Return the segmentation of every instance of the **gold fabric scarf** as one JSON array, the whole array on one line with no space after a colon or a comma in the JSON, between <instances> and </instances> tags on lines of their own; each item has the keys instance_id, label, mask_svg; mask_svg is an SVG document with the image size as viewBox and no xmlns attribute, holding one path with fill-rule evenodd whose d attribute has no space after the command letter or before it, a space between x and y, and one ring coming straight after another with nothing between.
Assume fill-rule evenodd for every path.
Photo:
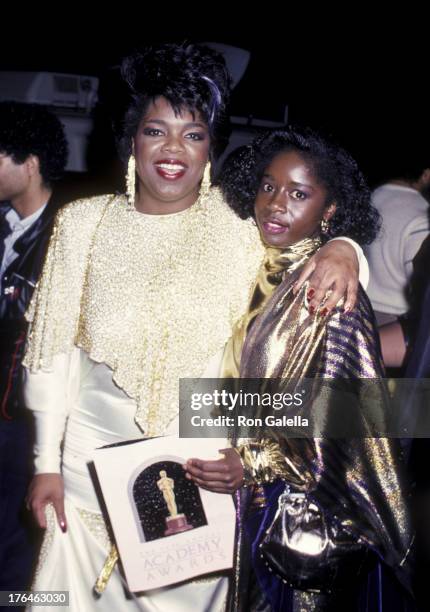
<instances>
[{"instance_id":1,"label":"gold fabric scarf","mask_svg":"<svg viewBox=\"0 0 430 612\"><path fill-rule=\"evenodd\" d=\"M239 378L242 349L247 335L251 327L258 316L264 309L273 293L283 280L284 273L291 274L303 266L307 260L321 245L321 239L317 238L307 238L292 246L284 249L267 248L265 258L261 266L247 311L240 321L236 324L233 335L225 348L222 366L222 378ZM300 304L303 299L300 294Z\"/></svg>"}]
</instances>

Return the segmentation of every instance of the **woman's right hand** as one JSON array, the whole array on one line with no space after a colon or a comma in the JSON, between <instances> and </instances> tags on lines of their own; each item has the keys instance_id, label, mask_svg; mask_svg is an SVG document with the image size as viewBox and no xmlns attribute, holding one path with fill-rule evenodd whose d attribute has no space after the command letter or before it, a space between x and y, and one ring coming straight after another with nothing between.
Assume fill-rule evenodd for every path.
<instances>
[{"instance_id":1,"label":"woman's right hand","mask_svg":"<svg viewBox=\"0 0 430 612\"><path fill-rule=\"evenodd\" d=\"M66 517L64 510L64 487L62 475L55 473L43 473L34 476L29 488L27 499L27 507L32 511L37 523L40 527L45 529L47 526L45 511L46 504L52 503L54 507L59 525L64 534L67 529Z\"/></svg>"}]
</instances>

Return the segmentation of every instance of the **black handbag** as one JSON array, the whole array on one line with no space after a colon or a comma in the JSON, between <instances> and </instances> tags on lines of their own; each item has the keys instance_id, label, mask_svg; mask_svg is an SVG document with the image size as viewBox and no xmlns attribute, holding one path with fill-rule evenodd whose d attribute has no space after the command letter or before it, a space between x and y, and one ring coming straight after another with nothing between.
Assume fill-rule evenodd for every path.
<instances>
[{"instance_id":1,"label":"black handbag","mask_svg":"<svg viewBox=\"0 0 430 612\"><path fill-rule=\"evenodd\" d=\"M318 503L308 493L295 490L287 484L284 492L280 495L276 514L262 541L259 545L261 556L269 570L284 582L294 589L331 593L348 587L352 577L356 578L368 569L369 552L364 543L346 531L338 520L330 519Z\"/></svg>"}]
</instances>

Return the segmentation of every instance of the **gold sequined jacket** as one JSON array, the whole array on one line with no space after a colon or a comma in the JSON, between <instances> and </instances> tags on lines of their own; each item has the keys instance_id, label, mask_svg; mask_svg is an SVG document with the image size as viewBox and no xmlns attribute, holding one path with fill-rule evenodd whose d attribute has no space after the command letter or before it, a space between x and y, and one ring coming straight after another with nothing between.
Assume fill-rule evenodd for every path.
<instances>
[{"instance_id":1,"label":"gold sequined jacket","mask_svg":"<svg viewBox=\"0 0 430 612\"><path fill-rule=\"evenodd\" d=\"M161 435L178 413L178 380L182 377L199 377L212 356L220 351L230 336L234 324L244 312L255 277L263 256L263 248L254 222L240 220L224 201L220 191L214 187L187 210L170 215L147 215L130 208L124 196L102 196L76 201L65 207L57 216L44 268L27 315L30 325L24 365L32 371L49 370L55 355L69 352L75 345L87 352L90 358L111 368L114 382L137 402L136 421L146 436Z\"/></svg>"}]
</instances>

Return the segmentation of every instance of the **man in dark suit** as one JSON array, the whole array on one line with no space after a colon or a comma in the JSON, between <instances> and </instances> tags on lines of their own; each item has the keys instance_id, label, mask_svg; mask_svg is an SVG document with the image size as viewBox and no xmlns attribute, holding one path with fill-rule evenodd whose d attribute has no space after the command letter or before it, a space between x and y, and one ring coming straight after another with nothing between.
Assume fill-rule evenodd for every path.
<instances>
[{"instance_id":1,"label":"man in dark suit","mask_svg":"<svg viewBox=\"0 0 430 612\"><path fill-rule=\"evenodd\" d=\"M56 116L42 106L1 101L0 106L0 374L0 590L23 590L28 588L33 558L33 548L23 512L24 499L31 474L31 428L20 393L21 366L27 325L24 316L40 273L51 231L53 219L58 206L53 197L53 184L62 176L67 160L67 144L62 125Z\"/></svg>"}]
</instances>

